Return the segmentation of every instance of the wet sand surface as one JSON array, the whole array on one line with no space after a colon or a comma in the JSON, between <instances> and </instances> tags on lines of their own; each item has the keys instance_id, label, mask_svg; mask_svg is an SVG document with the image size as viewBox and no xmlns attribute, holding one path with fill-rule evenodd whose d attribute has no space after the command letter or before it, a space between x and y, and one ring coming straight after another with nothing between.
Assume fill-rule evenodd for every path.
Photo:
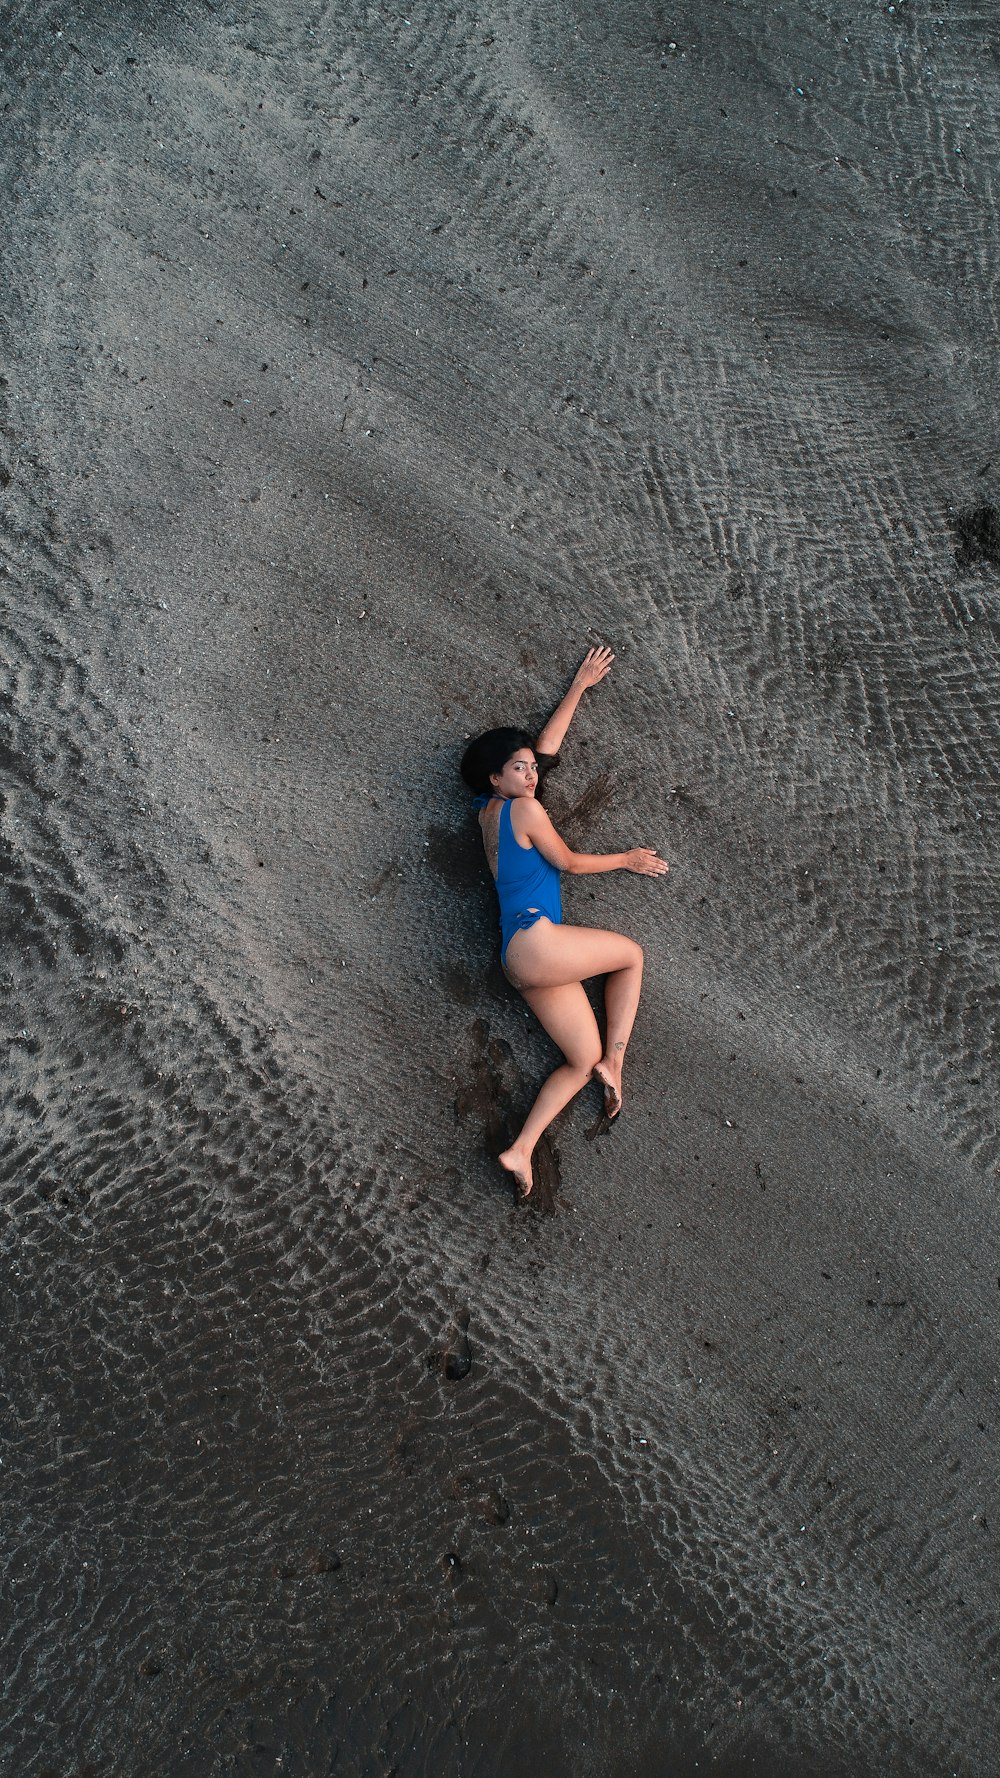
<instances>
[{"instance_id":1,"label":"wet sand surface","mask_svg":"<svg viewBox=\"0 0 1000 1778\"><path fill-rule=\"evenodd\" d=\"M997 1771L997 869L999 530L996 426L998 77L995 8L724 6L243 4L57 8L9 5L4 25L5 305L0 465L7 1117L3 1174L3 1767L20 1778L629 1775L983 1778ZM568 880L566 916L635 933L648 967L620 1126L590 1143L597 1088L573 1105L540 1155L538 1205L517 1212L494 1162L555 1054L498 971L493 893L456 765L467 735L501 721L539 725L595 639L618 651L613 676L580 709L547 799L570 841L592 851L658 845L671 875Z\"/></svg>"}]
</instances>

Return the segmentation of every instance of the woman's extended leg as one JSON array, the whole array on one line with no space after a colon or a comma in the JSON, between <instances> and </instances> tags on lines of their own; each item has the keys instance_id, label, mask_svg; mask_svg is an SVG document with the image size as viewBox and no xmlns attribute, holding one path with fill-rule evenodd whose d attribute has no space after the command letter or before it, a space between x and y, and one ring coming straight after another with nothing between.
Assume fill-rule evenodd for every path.
<instances>
[{"instance_id":1,"label":"woman's extended leg","mask_svg":"<svg viewBox=\"0 0 1000 1778\"><path fill-rule=\"evenodd\" d=\"M621 1085L624 1054L634 1023L641 990L643 959L642 947L626 936L599 929L554 924L544 917L523 932L512 934L507 951L507 968L526 999L531 991L601 974L606 974L605 995L607 1038L604 1053L597 1060L594 1071L605 1087L606 1114L613 1118L621 1108Z\"/></svg>"},{"instance_id":2,"label":"woman's extended leg","mask_svg":"<svg viewBox=\"0 0 1000 1778\"><path fill-rule=\"evenodd\" d=\"M592 1008L580 982L549 987L521 990L528 1005L567 1059L545 1081L515 1142L498 1157L501 1165L515 1177L522 1196L528 1196L533 1186L531 1156L539 1137L558 1113L588 1081L601 1057L600 1035Z\"/></svg>"}]
</instances>

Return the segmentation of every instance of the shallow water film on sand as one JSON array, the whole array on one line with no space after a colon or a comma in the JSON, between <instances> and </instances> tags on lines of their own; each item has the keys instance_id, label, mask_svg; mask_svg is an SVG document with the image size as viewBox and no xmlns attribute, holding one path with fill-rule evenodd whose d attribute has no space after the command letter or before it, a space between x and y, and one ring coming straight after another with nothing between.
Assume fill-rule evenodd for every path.
<instances>
[{"instance_id":1,"label":"shallow water film on sand","mask_svg":"<svg viewBox=\"0 0 1000 1778\"><path fill-rule=\"evenodd\" d=\"M219 0L56 7L4 9L0 561L6 1109L3 1178L3 1769L22 1778L564 1778L989 1777L997 1768L997 835L1000 464L996 435L997 7L634 4L388 5ZM593 641L616 649L614 673L584 701L546 794L555 824L581 850L658 846L671 874L566 879L565 918L627 931L645 946L647 970L619 1125L587 1142L601 1099L589 1087L540 1149L537 1203L518 1211L495 1164L556 1054L498 969L495 898L457 764L468 736L499 723L537 729Z\"/></svg>"}]
</instances>

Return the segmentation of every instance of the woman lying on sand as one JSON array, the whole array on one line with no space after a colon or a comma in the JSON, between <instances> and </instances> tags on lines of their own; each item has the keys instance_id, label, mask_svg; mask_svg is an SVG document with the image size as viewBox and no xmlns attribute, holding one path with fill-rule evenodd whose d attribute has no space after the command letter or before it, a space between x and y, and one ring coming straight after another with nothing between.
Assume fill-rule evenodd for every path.
<instances>
[{"instance_id":1,"label":"woman lying on sand","mask_svg":"<svg viewBox=\"0 0 1000 1778\"><path fill-rule=\"evenodd\" d=\"M506 728L489 731L470 743L461 762L462 777L474 791L486 852L501 904L501 963L508 981L517 988L566 1059L545 1082L516 1141L498 1157L501 1166L513 1176L519 1197L526 1198L533 1189L531 1155L542 1132L593 1075L604 1085L606 1117L617 1117L622 1105L622 1062L637 1012L644 955L636 941L610 931L562 924L560 873L591 874L621 869L652 876L665 874L669 866L649 847L604 856L574 852L563 842L536 796L539 776L559 750L582 694L607 676L615 656L608 648L591 648L567 692L535 743L522 729ZM597 1023L582 982L604 973L607 1040L603 1050Z\"/></svg>"}]
</instances>

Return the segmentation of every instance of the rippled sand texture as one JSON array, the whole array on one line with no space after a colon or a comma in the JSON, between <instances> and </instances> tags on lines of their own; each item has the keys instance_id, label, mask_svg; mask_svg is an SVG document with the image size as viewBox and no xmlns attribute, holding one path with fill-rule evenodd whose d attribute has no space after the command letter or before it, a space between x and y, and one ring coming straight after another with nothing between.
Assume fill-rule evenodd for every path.
<instances>
[{"instance_id":1,"label":"rippled sand texture","mask_svg":"<svg viewBox=\"0 0 1000 1778\"><path fill-rule=\"evenodd\" d=\"M3 1769L34 1778L397 1773L408 1778L987 1775L997 1772L997 740L998 736L996 8L702 7L239 5L57 9L6 8L2 474L3 806L9 1117L3 1174ZM465 735L495 721L539 722L595 637L617 648L615 674L583 707L551 789L551 808L577 845L658 844L673 861L666 883L619 875L566 883L569 917L632 930L648 948L647 983L620 1128L588 1144L597 1092L574 1106L542 1154L538 1208L516 1213L492 1160L553 1056L497 970L493 897L455 766Z\"/></svg>"}]
</instances>

